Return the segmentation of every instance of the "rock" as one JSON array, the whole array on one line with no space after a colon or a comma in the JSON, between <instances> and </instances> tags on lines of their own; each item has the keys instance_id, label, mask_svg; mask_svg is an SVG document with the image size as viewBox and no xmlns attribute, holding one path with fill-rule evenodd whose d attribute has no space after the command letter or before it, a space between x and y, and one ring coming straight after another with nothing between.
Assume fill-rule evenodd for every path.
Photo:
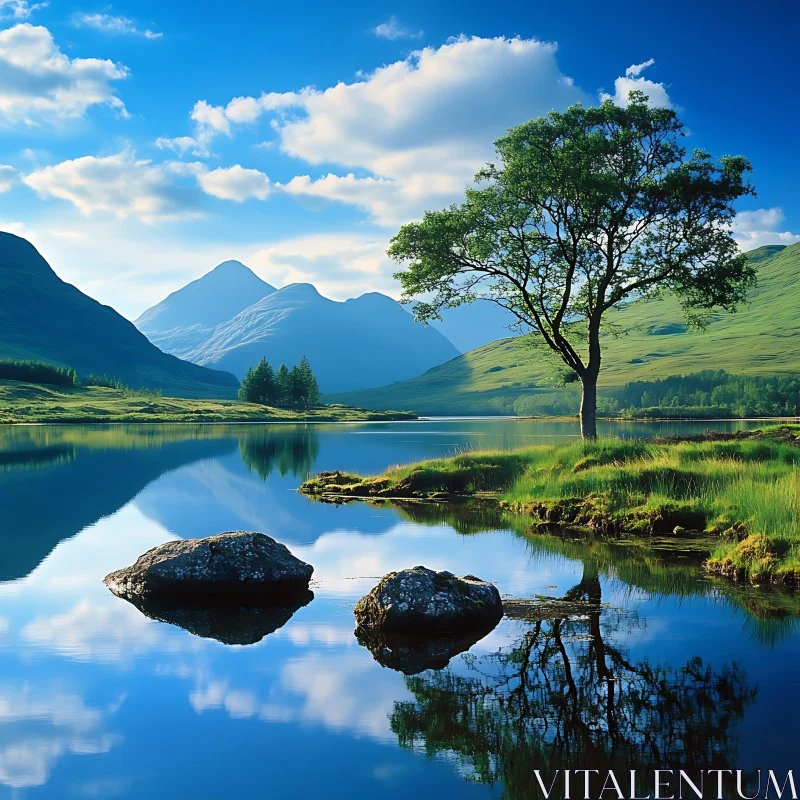
<instances>
[{"instance_id":1,"label":"rock","mask_svg":"<svg viewBox=\"0 0 800 800\"><path fill-rule=\"evenodd\" d=\"M261 533L237 531L224 533L203 539L171 541L152 549L138 558L135 565L110 573L103 581L115 595L129 599L135 597L163 597L204 598L215 597L260 598L285 596L307 590L314 567L294 557L284 545Z\"/></svg>"},{"instance_id":2,"label":"rock","mask_svg":"<svg viewBox=\"0 0 800 800\"><path fill-rule=\"evenodd\" d=\"M382 578L378 585L357 603L354 610L358 632L365 638L380 633L437 635L491 630L502 618L503 608L499 593L495 586L471 575L459 578L448 572L436 572L421 566L390 573Z\"/></svg>"},{"instance_id":3,"label":"rock","mask_svg":"<svg viewBox=\"0 0 800 800\"><path fill-rule=\"evenodd\" d=\"M429 669L438 670L444 669L453 657L468 650L477 642L484 637L487 631L473 632L469 634L449 634L432 636L375 632L368 632L358 629L355 634L359 642L371 652L375 660L383 666L400 672L406 675L414 675Z\"/></svg>"},{"instance_id":4,"label":"rock","mask_svg":"<svg viewBox=\"0 0 800 800\"><path fill-rule=\"evenodd\" d=\"M182 601L175 602L175 598L152 597L135 595L125 598L135 606L146 616L155 620L178 626L199 637L214 639L228 645L246 645L255 644L287 623L298 609L308 604L314 596L310 589L287 598L274 600L268 604L257 606L244 606L227 598L216 598L216 602L193 603Z\"/></svg>"}]
</instances>

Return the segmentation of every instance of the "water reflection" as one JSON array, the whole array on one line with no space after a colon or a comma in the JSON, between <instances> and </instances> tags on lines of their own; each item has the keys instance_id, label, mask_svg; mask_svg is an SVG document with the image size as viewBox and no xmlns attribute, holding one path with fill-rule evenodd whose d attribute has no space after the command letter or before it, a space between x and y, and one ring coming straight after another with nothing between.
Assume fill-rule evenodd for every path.
<instances>
[{"instance_id":1,"label":"water reflection","mask_svg":"<svg viewBox=\"0 0 800 800\"><path fill-rule=\"evenodd\" d=\"M647 750L680 764L731 764L744 769L793 767L796 745L792 723L800 714L800 637L796 628L800 603L794 595L734 589L705 579L697 551L677 552L667 540L650 549L629 542L565 537L557 531L531 536L523 521L497 517L490 509L354 504L338 507L309 502L295 490L305 472L337 468L370 473L396 463L482 446L515 446L572 435L570 424L435 421L417 424L333 426L120 426L0 428L0 795L125 797L192 798L331 796L521 796L529 789L527 769L576 761L654 763ZM314 601L271 620L234 612L204 617L191 608L172 618L162 609L141 610L107 592L101 578L169 538L201 536L239 528L265 531L315 567ZM386 669L354 637L353 605L385 572L417 564L493 580L505 596L570 598L561 615L507 619L465 652L422 653L394 644ZM620 431L639 436L646 426ZM421 749L444 758L420 758ZM490 782L464 782L465 775Z\"/></svg>"},{"instance_id":2,"label":"water reflection","mask_svg":"<svg viewBox=\"0 0 800 800\"><path fill-rule=\"evenodd\" d=\"M601 610L601 585L596 568L587 563L582 579L561 598L568 605L583 604L585 611L561 612L554 608L547 617L534 621L514 644L495 653L468 659L467 673L437 672L405 679L414 701L396 703L390 722L401 746L429 753L456 753L471 780L489 784L501 783L510 798L539 796L533 769L552 776L559 769L599 768L626 774L628 769L677 768L729 768L736 760L737 727L758 694L737 662L714 669L697 656L678 666L634 659L615 639L620 627L631 623L624 614ZM592 795L596 797L603 780L599 778Z\"/></svg>"},{"instance_id":3,"label":"water reflection","mask_svg":"<svg viewBox=\"0 0 800 800\"><path fill-rule=\"evenodd\" d=\"M212 639L231 645L252 645L284 626L292 617L297 610L307 605L313 598L312 591L304 591L288 599L260 606L242 605L235 603L218 601L212 604L190 603L151 598L134 595L125 598L148 618L177 626L196 636Z\"/></svg>"}]
</instances>

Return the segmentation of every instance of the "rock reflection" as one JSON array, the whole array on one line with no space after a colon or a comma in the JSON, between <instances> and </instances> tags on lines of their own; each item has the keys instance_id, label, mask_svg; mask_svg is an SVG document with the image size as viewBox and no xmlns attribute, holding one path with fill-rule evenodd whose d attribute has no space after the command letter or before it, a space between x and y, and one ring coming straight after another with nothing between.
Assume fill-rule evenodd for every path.
<instances>
[{"instance_id":1,"label":"rock reflection","mask_svg":"<svg viewBox=\"0 0 800 800\"><path fill-rule=\"evenodd\" d=\"M299 609L310 603L314 596L312 591L303 591L288 598L262 605L243 605L233 602L219 602L208 604L143 598L135 596L125 599L137 608L148 618L180 627L197 636L208 639L214 639L228 645L250 645L256 643L285 625Z\"/></svg>"},{"instance_id":2,"label":"rock reflection","mask_svg":"<svg viewBox=\"0 0 800 800\"><path fill-rule=\"evenodd\" d=\"M736 662L716 670L695 657L679 668L630 659L628 652L614 641L626 618L601 608L601 585L596 570L587 565L582 580L561 599L565 605L581 603L586 613L573 614L555 607L550 618L535 618L514 646L475 658L464 656L468 669L464 675L449 670L405 678L415 701L395 703L390 723L402 747L434 753L455 753L467 769L466 778L483 783L503 785L507 797L539 796L532 769L551 775L555 769L597 768L625 770L636 768L724 768L734 761L738 723L757 694Z\"/></svg>"},{"instance_id":3,"label":"rock reflection","mask_svg":"<svg viewBox=\"0 0 800 800\"><path fill-rule=\"evenodd\" d=\"M382 666L401 672L406 675L414 675L427 670L443 670L455 656L466 651L488 634L484 631L470 635L420 636L384 633L374 636L366 636L357 630L355 635L359 642L371 652L375 660Z\"/></svg>"}]
</instances>

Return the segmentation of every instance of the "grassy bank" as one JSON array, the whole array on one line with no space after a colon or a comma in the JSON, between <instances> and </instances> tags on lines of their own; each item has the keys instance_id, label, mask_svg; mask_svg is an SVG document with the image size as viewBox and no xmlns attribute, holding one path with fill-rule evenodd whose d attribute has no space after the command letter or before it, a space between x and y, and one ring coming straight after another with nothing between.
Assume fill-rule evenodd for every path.
<instances>
[{"instance_id":1,"label":"grassy bank","mask_svg":"<svg viewBox=\"0 0 800 800\"><path fill-rule=\"evenodd\" d=\"M567 526L609 535L709 537L708 571L740 582L800 584L800 427L777 427L759 431L713 436L693 441L645 441L605 440L561 446L540 446L514 451L485 451L391 468L380 476L364 477L339 473L323 473L300 487L305 494L330 498L371 497L442 500L480 497L496 504L503 512L526 515L544 526Z\"/></svg>"},{"instance_id":2,"label":"grassy bank","mask_svg":"<svg viewBox=\"0 0 800 800\"><path fill-rule=\"evenodd\" d=\"M208 422L313 421L326 422L416 419L415 415L399 412L375 412L337 405L298 410L268 407L255 404L224 400L199 400L163 397L157 395L107 387L69 387L6 381L0 381L0 423L184 422Z\"/></svg>"}]
</instances>

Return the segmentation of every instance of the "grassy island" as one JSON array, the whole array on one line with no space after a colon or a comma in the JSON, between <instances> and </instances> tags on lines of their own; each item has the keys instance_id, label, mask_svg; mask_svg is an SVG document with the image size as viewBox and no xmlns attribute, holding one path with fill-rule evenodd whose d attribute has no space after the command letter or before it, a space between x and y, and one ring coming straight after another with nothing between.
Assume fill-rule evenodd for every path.
<instances>
[{"instance_id":1,"label":"grassy island","mask_svg":"<svg viewBox=\"0 0 800 800\"><path fill-rule=\"evenodd\" d=\"M302 493L337 502L359 497L404 500L460 501L480 498L508 514L524 515L543 529L557 528L615 536L664 536L701 538L709 542L706 570L738 582L800 584L800 426L785 426L731 434L710 434L685 439L633 440L608 439L557 446L539 446L513 451L483 451L390 468L380 476L365 477L337 472L323 473L301 485Z\"/></svg>"},{"instance_id":2,"label":"grassy island","mask_svg":"<svg viewBox=\"0 0 800 800\"><path fill-rule=\"evenodd\" d=\"M63 386L31 383L0 379L0 424L17 423L196 422L334 422L383 421L417 419L415 414L389 411L374 412L341 405L322 406L305 409L275 408L253 403L224 400L206 400L164 397L154 393L100 386Z\"/></svg>"}]
</instances>

